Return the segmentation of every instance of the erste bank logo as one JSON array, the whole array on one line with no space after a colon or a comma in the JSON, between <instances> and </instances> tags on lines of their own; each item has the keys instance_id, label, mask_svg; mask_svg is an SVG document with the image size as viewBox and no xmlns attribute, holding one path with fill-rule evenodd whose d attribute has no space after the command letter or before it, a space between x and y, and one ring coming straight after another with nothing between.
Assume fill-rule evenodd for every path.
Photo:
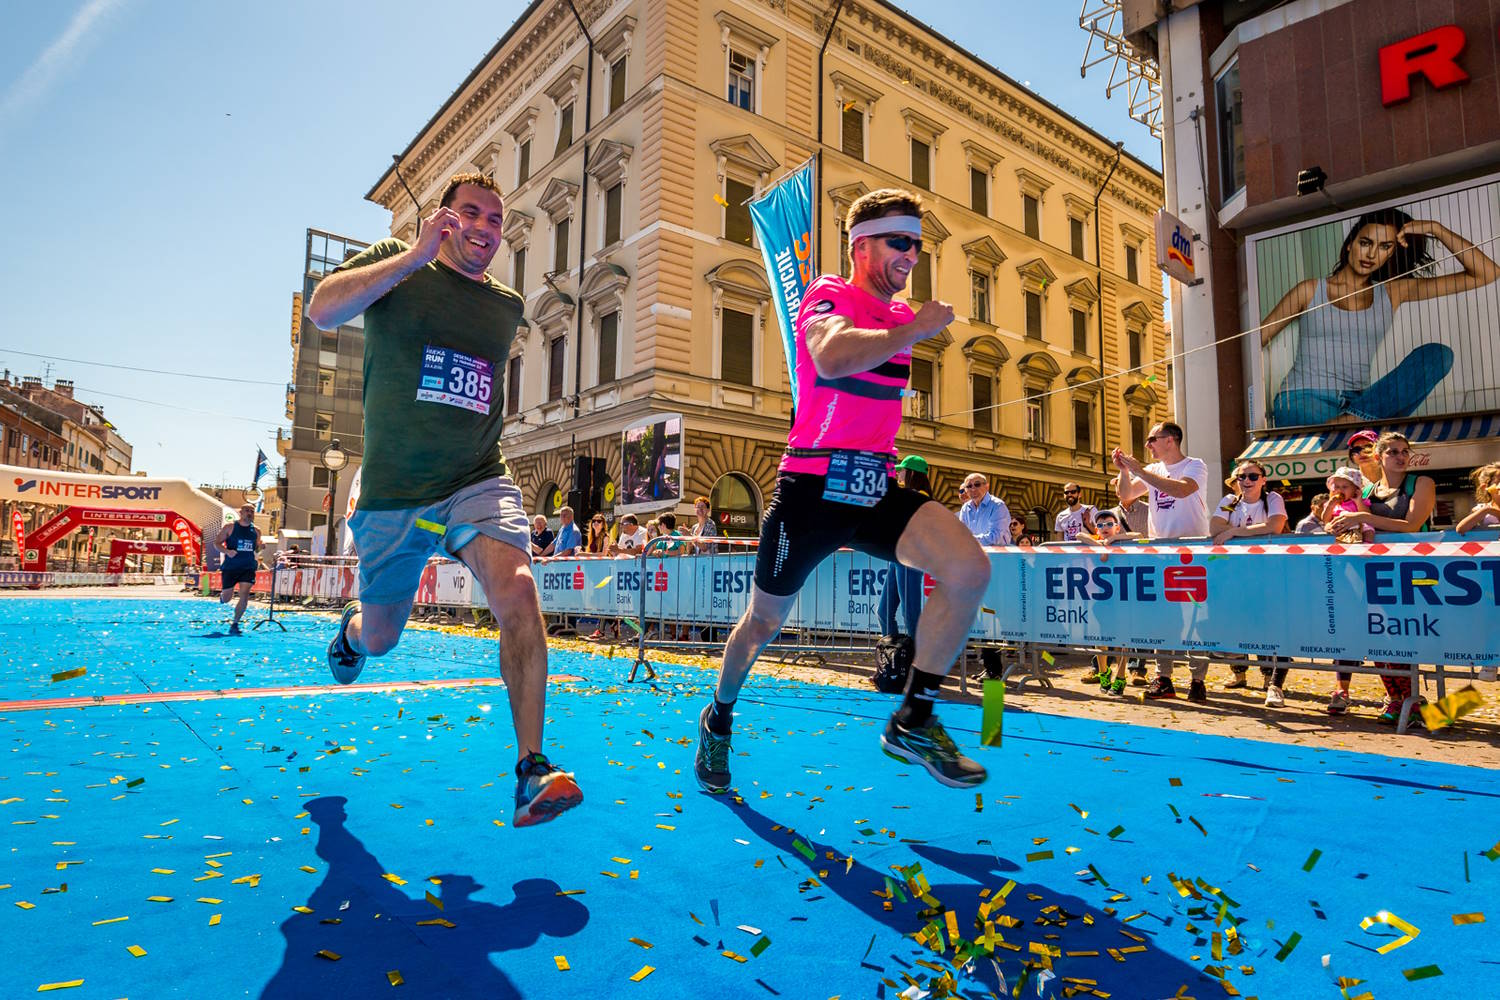
<instances>
[{"instance_id":1,"label":"erste bank logo","mask_svg":"<svg viewBox=\"0 0 1500 1000\"><path fill-rule=\"evenodd\" d=\"M1167 567L1162 574L1163 596L1168 603L1206 603L1208 595L1207 576L1205 567L1188 565Z\"/></svg>"}]
</instances>

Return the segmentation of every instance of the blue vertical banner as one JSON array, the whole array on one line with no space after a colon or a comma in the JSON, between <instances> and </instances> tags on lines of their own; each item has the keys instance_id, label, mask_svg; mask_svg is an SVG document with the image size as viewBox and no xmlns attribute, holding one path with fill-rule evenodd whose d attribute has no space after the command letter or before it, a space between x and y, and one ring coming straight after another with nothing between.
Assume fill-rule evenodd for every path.
<instances>
[{"instance_id":1,"label":"blue vertical banner","mask_svg":"<svg viewBox=\"0 0 1500 1000\"><path fill-rule=\"evenodd\" d=\"M796 320L804 293L815 276L812 244L814 183L813 160L809 159L749 204L750 215L761 247L766 270L778 311L792 395L796 399Z\"/></svg>"}]
</instances>

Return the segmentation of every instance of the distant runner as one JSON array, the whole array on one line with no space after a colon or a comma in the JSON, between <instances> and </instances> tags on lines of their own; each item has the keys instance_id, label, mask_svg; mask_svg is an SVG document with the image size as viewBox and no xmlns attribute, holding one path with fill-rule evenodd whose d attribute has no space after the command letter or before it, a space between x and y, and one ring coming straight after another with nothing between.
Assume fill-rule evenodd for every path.
<instances>
[{"instance_id":1,"label":"distant runner","mask_svg":"<svg viewBox=\"0 0 1500 1000\"><path fill-rule=\"evenodd\" d=\"M222 528L215 544L227 555L221 565L221 604L227 603L237 595L238 599L229 631L230 636L242 635L239 623L246 609L257 572L256 554L262 546L260 532L253 524L254 506L246 503L240 507L238 519Z\"/></svg>"},{"instance_id":2,"label":"distant runner","mask_svg":"<svg viewBox=\"0 0 1500 1000\"><path fill-rule=\"evenodd\" d=\"M704 790L718 794L730 789L729 761L734 703L758 655L784 623L804 582L822 560L844 545L926 572L936 581L918 625L912 675L904 700L885 728L880 741L887 755L921 765L942 784L968 788L986 780L985 768L961 753L931 711L939 688L966 639L989 578L989 562L973 535L948 509L892 479L895 437L901 422L901 400L910 373L911 345L941 333L953 320L954 311L946 302L926 302L917 312L892 297L904 290L922 247L920 198L909 192L884 188L859 197L849 209L847 220L852 278L824 275L809 285L797 316L797 411L773 498L764 515L750 605L728 638L714 699L700 714L695 773Z\"/></svg>"},{"instance_id":3,"label":"distant runner","mask_svg":"<svg viewBox=\"0 0 1500 1000\"><path fill-rule=\"evenodd\" d=\"M322 329L329 330L365 314L363 483L357 510L348 522L359 552L360 601L348 604L328 653L329 666L340 684L357 679L368 656L382 656L398 643L429 555L440 553L460 560L474 572L502 631L500 664L510 701L518 754L514 826L546 822L583 801L573 776L555 767L542 752L548 651L531 567L531 536L520 491L509 477L500 448L504 385L499 379L524 307L522 296L485 273L500 244L504 208L498 187L485 175L466 172L449 179L438 208L422 221L415 247L394 239L384 239L347 261L318 285L307 314Z\"/></svg>"}]
</instances>

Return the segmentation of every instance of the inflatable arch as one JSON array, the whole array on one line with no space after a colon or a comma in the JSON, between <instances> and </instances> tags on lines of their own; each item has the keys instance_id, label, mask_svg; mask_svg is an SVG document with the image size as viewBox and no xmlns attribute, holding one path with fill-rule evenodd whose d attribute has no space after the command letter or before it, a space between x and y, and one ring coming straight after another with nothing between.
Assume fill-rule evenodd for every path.
<instances>
[{"instance_id":1,"label":"inflatable arch","mask_svg":"<svg viewBox=\"0 0 1500 1000\"><path fill-rule=\"evenodd\" d=\"M196 549L195 555L201 558L203 537L215 538L221 526L237 514L217 499L191 486L185 479L91 475L0 465L0 501L60 506L65 509L46 524L34 527L27 537L21 568L36 571L46 570L47 547L80 526L150 527L173 531L184 544Z\"/></svg>"}]
</instances>

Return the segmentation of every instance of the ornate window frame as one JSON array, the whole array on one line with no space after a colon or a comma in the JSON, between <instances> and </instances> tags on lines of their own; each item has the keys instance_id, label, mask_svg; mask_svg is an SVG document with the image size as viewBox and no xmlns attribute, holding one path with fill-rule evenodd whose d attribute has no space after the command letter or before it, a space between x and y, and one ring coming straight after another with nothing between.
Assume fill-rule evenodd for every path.
<instances>
[{"instance_id":1,"label":"ornate window frame","mask_svg":"<svg viewBox=\"0 0 1500 1000\"><path fill-rule=\"evenodd\" d=\"M732 258L716 266L704 275L712 296L712 331L710 361L711 378L722 381L722 327L723 311L726 307L752 315L752 380L755 386L766 387L763 359L767 316L770 311L771 287L762 266L757 262L741 258Z\"/></svg>"}]
</instances>

